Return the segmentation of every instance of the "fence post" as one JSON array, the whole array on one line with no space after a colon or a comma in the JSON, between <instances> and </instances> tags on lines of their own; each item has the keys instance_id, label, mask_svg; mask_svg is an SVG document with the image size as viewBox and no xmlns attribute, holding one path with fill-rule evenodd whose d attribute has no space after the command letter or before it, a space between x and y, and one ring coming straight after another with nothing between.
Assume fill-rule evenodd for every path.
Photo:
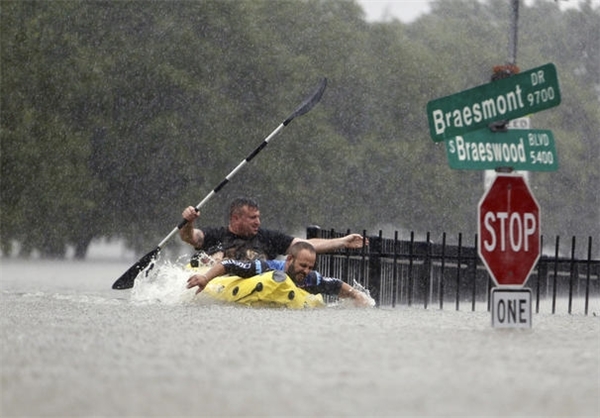
<instances>
[{"instance_id":1,"label":"fence post","mask_svg":"<svg viewBox=\"0 0 600 418\"><path fill-rule=\"evenodd\" d=\"M536 296L536 301L535 314L539 313L540 297L540 292L542 277L547 282L547 264L544 260L544 256L542 254L538 262L537 269L537 273ZM543 253L543 244L544 238L545 236L541 235L540 240L540 247Z\"/></svg>"},{"instance_id":2,"label":"fence post","mask_svg":"<svg viewBox=\"0 0 600 418\"><path fill-rule=\"evenodd\" d=\"M321 229L319 226L315 225L311 225L307 227L307 231L306 236L307 234L307 239L320 238L321 236Z\"/></svg>"},{"instance_id":3,"label":"fence post","mask_svg":"<svg viewBox=\"0 0 600 418\"><path fill-rule=\"evenodd\" d=\"M442 310L444 302L445 280L445 265L446 257L445 259L446 243L446 232L443 232L442 242L441 261L440 277L439 294L439 309Z\"/></svg>"},{"instance_id":4,"label":"fence post","mask_svg":"<svg viewBox=\"0 0 600 418\"><path fill-rule=\"evenodd\" d=\"M432 249L430 233L428 230L426 237L426 252L423 264L423 268L424 274L426 281L426 287L423 293L424 295L424 308L426 309L428 308L429 298L432 297L432 280L431 278L432 274L432 270L431 253Z\"/></svg>"},{"instance_id":5,"label":"fence post","mask_svg":"<svg viewBox=\"0 0 600 418\"><path fill-rule=\"evenodd\" d=\"M577 266L575 263L575 259L576 237L573 235L572 240L571 256L570 265L569 285L568 308L568 313L571 314L572 310L573 290L575 278L578 278L578 271Z\"/></svg>"},{"instance_id":6,"label":"fence post","mask_svg":"<svg viewBox=\"0 0 600 418\"><path fill-rule=\"evenodd\" d=\"M588 238L588 244L587 267L586 279L585 300L585 305L584 310L586 317L588 314L590 285L591 269L592 244L592 238L590 235Z\"/></svg>"},{"instance_id":7,"label":"fence post","mask_svg":"<svg viewBox=\"0 0 600 418\"><path fill-rule=\"evenodd\" d=\"M472 257L469 258L469 265L471 266L472 274L472 311L476 311L476 301L477 293L476 295L477 285L477 261L478 257L477 250L478 240L478 236L479 235L475 234L474 244L474 248L475 252Z\"/></svg>"},{"instance_id":8,"label":"fence post","mask_svg":"<svg viewBox=\"0 0 600 418\"><path fill-rule=\"evenodd\" d=\"M556 307L557 289L558 264L559 254L559 249L560 237L556 235L555 250L554 269L553 282L552 305L552 314L555 314Z\"/></svg>"},{"instance_id":9,"label":"fence post","mask_svg":"<svg viewBox=\"0 0 600 418\"><path fill-rule=\"evenodd\" d=\"M413 279L413 271L414 249L414 231L411 231L410 239L409 256L408 278L407 295L407 303L409 307L412 306Z\"/></svg>"},{"instance_id":10,"label":"fence post","mask_svg":"<svg viewBox=\"0 0 600 418\"><path fill-rule=\"evenodd\" d=\"M381 302L381 273L382 271L381 264L382 242L381 231L378 237L370 237L369 240L368 274L369 280L369 290L373 298L376 302L377 306L380 306Z\"/></svg>"},{"instance_id":11,"label":"fence post","mask_svg":"<svg viewBox=\"0 0 600 418\"><path fill-rule=\"evenodd\" d=\"M460 307L460 280L461 276L462 250L462 233L459 233L458 238L458 246L457 263L456 286L456 310L458 311Z\"/></svg>"},{"instance_id":12,"label":"fence post","mask_svg":"<svg viewBox=\"0 0 600 418\"><path fill-rule=\"evenodd\" d=\"M350 264L350 249L346 248L345 251L345 257L344 262L342 268L342 277L347 277L349 276ZM352 232L348 229L346 233L348 235ZM353 285L353 282L348 284Z\"/></svg>"},{"instance_id":13,"label":"fence post","mask_svg":"<svg viewBox=\"0 0 600 418\"><path fill-rule=\"evenodd\" d=\"M398 232L397 229L394 234L393 253L392 281L392 307L395 307L397 302L398 288L399 284L398 275Z\"/></svg>"}]
</instances>

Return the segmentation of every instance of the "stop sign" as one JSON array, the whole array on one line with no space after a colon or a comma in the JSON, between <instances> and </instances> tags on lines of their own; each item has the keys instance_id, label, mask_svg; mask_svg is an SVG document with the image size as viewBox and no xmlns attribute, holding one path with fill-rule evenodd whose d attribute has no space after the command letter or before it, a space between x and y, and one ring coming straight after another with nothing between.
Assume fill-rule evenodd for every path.
<instances>
[{"instance_id":1,"label":"stop sign","mask_svg":"<svg viewBox=\"0 0 600 418\"><path fill-rule=\"evenodd\" d=\"M523 287L540 256L540 227L539 206L522 176L511 174L498 174L491 186L484 194L478 205L478 252L497 286L512 287Z\"/></svg>"}]
</instances>

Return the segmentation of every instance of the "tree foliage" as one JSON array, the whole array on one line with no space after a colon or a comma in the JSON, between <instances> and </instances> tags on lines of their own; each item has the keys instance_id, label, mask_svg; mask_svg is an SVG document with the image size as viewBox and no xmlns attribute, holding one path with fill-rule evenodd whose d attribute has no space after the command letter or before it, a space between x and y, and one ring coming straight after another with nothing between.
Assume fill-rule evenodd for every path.
<instances>
[{"instance_id":1,"label":"tree foliage","mask_svg":"<svg viewBox=\"0 0 600 418\"><path fill-rule=\"evenodd\" d=\"M476 206L484 188L481 172L449 170L443 146L429 139L425 106L429 100L489 82L493 65L506 63L510 12L505 0L434 2L430 13L408 25L400 22L367 23L359 5L349 0L172 1L4 1L0 4L1 32L1 182L0 245L4 254L30 255L35 249L44 256L63 257L70 245L83 258L93 238L122 238L135 250L146 251L178 223L182 208L198 203L213 188L292 111L324 75L330 83L321 103L308 115L292 122L271 145L203 209L202 224L222 224L227 203L234 195L254 195L263 205L263 225L298 233L307 225L375 232L382 228L474 233ZM531 174L531 183L542 210L544 235L600 235L598 140L600 131L598 46L600 11L588 1L579 8L561 11L556 3L539 0L520 9L518 64L523 70L552 62L557 66L563 99L561 106L532 116L533 126L554 131L560 164L559 172Z\"/></svg>"}]
</instances>

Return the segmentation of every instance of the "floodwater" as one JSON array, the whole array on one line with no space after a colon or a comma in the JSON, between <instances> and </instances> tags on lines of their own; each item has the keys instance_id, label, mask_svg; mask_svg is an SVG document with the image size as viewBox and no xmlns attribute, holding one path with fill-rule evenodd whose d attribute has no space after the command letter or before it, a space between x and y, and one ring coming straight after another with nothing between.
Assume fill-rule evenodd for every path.
<instances>
[{"instance_id":1,"label":"floodwater","mask_svg":"<svg viewBox=\"0 0 600 418\"><path fill-rule=\"evenodd\" d=\"M1 393L0 416L274 416L547 416L576 417L599 415L600 325L596 300L589 315L534 313L532 329L493 329L489 312L415 307L379 308L354 308L342 304L315 310L254 309L216 304L185 289L186 273L171 265L158 266L157 281L137 284L132 290L111 290L112 283L132 264L125 261L53 262L0 259Z\"/></svg>"}]
</instances>

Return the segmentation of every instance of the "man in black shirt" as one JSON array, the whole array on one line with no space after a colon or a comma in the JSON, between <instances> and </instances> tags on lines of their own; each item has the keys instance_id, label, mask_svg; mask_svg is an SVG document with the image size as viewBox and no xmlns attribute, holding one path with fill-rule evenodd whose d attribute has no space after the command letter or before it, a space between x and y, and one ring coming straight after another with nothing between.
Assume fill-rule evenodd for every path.
<instances>
[{"instance_id":1,"label":"man in black shirt","mask_svg":"<svg viewBox=\"0 0 600 418\"><path fill-rule=\"evenodd\" d=\"M183 211L182 215L188 222L179 232L181 239L194 247L198 251L202 250L216 259L254 260L258 259L265 260L275 259L279 255L284 255L294 243L307 240L291 236L278 231L260 228L260 212L257 202L248 198L238 198L231 203L229 214L229 225L225 227L206 227L202 229L194 228L194 222L201 214L191 205ZM350 234L343 237L330 239L323 239L317 238L308 240L318 253L331 251L343 248L360 248L364 245L368 245L368 240L359 234Z\"/></svg>"}]
</instances>

